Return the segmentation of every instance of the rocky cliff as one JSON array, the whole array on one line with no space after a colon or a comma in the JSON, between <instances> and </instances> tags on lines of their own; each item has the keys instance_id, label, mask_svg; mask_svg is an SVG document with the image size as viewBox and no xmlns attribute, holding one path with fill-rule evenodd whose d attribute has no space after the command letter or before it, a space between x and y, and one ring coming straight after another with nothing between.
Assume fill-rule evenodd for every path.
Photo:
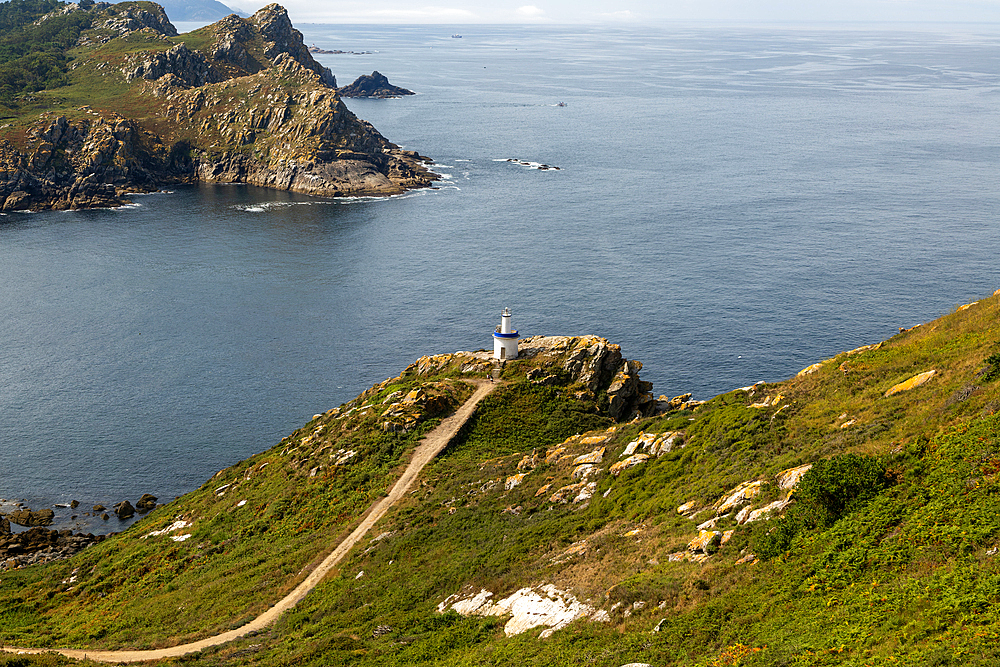
<instances>
[{"instance_id":1,"label":"rocky cliff","mask_svg":"<svg viewBox=\"0 0 1000 667\"><path fill-rule=\"evenodd\" d=\"M427 169L427 159L390 143L370 124L357 118L339 101L334 74L314 60L282 7L270 4L245 20L233 14L203 29L179 36L159 6L145 1L118 4L96 3L85 9L68 4L60 13L87 11L93 16L78 42L81 53L71 67L72 85L35 95L36 106L0 128L0 207L4 210L101 207L122 204L129 192L153 191L165 184L200 182L237 182L327 196L389 195L429 185L437 177Z\"/></svg>"}]
</instances>

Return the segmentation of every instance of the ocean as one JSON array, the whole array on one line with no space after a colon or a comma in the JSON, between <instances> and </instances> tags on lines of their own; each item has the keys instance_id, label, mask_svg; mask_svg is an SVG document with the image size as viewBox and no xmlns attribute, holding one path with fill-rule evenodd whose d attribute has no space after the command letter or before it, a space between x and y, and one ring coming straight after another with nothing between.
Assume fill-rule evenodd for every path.
<instances>
[{"instance_id":1,"label":"ocean","mask_svg":"<svg viewBox=\"0 0 1000 667\"><path fill-rule=\"evenodd\" d=\"M521 336L597 334L621 345L625 357L640 360L656 395L691 393L700 399L761 380L780 381L819 359L885 338L992 292L1000 286L1000 187L1000 34L965 25L935 29L762 27L345 26L298 25L309 45L355 52L317 56L344 85L375 70L418 95L392 100L345 100L348 107L394 142L432 158L443 178L436 188L381 200L328 200L237 185L192 186L135 198L135 205L116 210L8 214L0 223L0 497L39 509L78 499L81 510L57 509L60 526L105 533L127 524L82 516L83 509L151 493L166 501L195 488L220 469L271 446L311 418L399 371L421 355L491 347L501 308L510 307Z\"/></svg>"}]
</instances>

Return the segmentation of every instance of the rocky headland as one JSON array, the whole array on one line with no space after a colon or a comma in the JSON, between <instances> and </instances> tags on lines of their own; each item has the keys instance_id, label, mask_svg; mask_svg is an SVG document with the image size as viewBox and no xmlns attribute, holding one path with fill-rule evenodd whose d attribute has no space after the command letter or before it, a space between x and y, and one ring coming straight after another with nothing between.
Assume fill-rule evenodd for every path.
<instances>
[{"instance_id":1,"label":"rocky headland","mask_svg":"<svg viewBox=\"0 0 1000 667\"><path fill-rule=\"evenodd\" d=\"M69 14L86 12L87 27L76 42L79 54L69 67L69 85L36 93L20 102L13 120L0 126L0 207L3 211L108 207L126 203L129 193L154 191L165 185L204 182L235 182L325 196L384 196L429 186L437 177L428 168L429 160L388 141L371 124L359 119L342 104L332 72L315 61L282 6L270 4L246 19L231 15L205 28L179 36L160 6L146 1L116 4L67 5L40 20L56 20Z\"/></svg>"}]
</instances>

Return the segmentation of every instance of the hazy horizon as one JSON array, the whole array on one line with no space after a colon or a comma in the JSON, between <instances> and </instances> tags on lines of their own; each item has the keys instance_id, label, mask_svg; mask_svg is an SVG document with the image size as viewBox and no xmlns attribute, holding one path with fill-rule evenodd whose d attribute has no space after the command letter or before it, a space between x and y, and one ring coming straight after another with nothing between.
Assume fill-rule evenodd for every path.
<instances>
[{"instance_id":1,"label":"hazy horizon","mask_svg":"<svg viewBox=\"0 0 1000 667\"><path fill-rule=\"evenodd\" d=\"M293 22L325 23L412 24L608 24L641 25L650 23L673 22L817 24L950 24L955 23L1000 24L1000 0L973 2L952 2L905 0L888 0L799 3L782 0L701 0L625 0L611 3L606 0L520 0L504 3L481 0L441 0L423 5L397 0L350 0L322 4L300 0L287 0L280 3L288 10ZM269 3L264 0L253 2L233 0L227 5L250 14Z\"/></svg>"}]
</instances>

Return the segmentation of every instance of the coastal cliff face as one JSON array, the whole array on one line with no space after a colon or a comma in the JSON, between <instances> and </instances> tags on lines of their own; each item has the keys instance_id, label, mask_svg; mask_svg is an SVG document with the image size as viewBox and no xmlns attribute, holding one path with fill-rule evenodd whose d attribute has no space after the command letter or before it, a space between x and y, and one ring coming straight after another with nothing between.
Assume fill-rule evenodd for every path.
<instances>
[{"instance_id":1,"label":"coastal cliff face","mask_svg":"<svg viewBox=\"0 0 1000 667\"><path fill-rule=\"evenodd\" d=\"M87 11L95 14L78 41L81 54L71 66L72 85L37 94L42 113L25 113L0 128L0 206L3 210L104 207L123 203L129 192L152 191L165 184L200 182L237 182L327 196L388 195L430 185L436 176L427 169L427 160L386 140L371 124L357 118L339 101L334 74L314 60L282 7L270 4L245 20L233 14L198 31L179 36L158 4L138 2L117 5L97 4L86 10L70 4L60 12Z\"/></svg>"}]
</instances>

